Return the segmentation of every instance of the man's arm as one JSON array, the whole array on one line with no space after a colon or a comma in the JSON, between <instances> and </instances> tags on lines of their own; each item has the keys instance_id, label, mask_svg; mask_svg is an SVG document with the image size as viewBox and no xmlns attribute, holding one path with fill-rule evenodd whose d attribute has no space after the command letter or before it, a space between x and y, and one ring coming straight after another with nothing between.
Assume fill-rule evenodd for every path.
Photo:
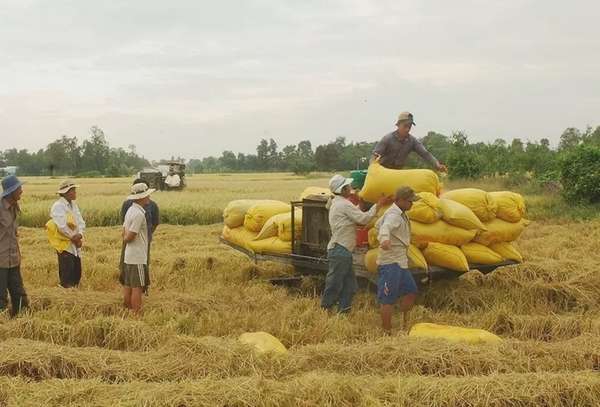
<instances>
[{"instance_id":1,"label":"man's arm","mask_svg":"<svg viewBox=\"0 0 600 407\"><path fill-rule=\"evenodd\" d=\"M376 145L373 151L372 156L370 161L371 163L376 160L385 155L388 145L387 138L384 136Z\"/></svg>"},{"instance_id":2,"label":"man's arm","mask_svg":"<svg viewBox=\"0 0 600 407\"><path fill-rule=\"evenodd\" d=\"M124 222L125 217L127 210L131 207L132 203L133 202L129 200L125 200L122 205L120 214L121 216L121 222Z\"/></svg>"},{"instance_id":3,"label":"man's arm","mask_svg":"<svg viewBox=\"0 0 600 407\"><path fill-rule=\"evenodd\" d=\"M158 205L153 201L151 201L151 205L153 206L152 217L152 232L154 232L160 223L160 214Z\"/></svg>"},{"instance_id":4,"label":"man's arm","mask_svg":"<svg viewBox=\"0 0 600 407\"><path fill-rule=\"evenodd\" d=\"M420 141L415 138L415 141L413 146L413 150L422 158L428 162L436 169L443 172L447 172L447 167L443 164L438 161L425 147Z\"/></svg>"},{"instance_id":5,"label":"man's arm","mask_svg":"<svg viewBox=\"0 0 600 407\"><path fill-rule=\"evenodd\" d=\"M55 203L51 209L50 216L57 226L58 230L65 236L69 238L72 241L77 240L81 237L77 233L70 228L67 223L67 211L63 204Z\"/></svg>"},{"instance_id":6,"label":"man's arm","mask_svg":"<svg viewBox=\"0 0 600 407\"><path fill-rule=\"evenodd\" d=\"M394 215L390 214L386 214L382 220L378 233L378 239L380 243L380 248L384 250L389 250L391 246L391 235L392 231L400 225L401 219Z\"/></svg>"},{"instance_id":7,"label":"man's arm","mask_svg":"<svg viewBox=\"0 0 600 407\"><path fill-rule=\"evenodd\" d=\"M124 243L128 243L134 240L140 231L145 217L141 213L136 216L125 224L123 230L123 239Z\"/></svg>"}]
</instances>

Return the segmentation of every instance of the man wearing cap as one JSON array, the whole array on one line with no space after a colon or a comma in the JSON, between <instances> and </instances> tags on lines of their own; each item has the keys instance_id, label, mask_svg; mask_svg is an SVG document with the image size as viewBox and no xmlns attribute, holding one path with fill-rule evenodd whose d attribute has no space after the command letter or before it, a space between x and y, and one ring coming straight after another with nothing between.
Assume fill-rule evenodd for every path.
<instances>
[{"instance_id":1,"label":"man wearing cap","mask_svg":"<svg viewBox=\"0 0 600 407\"><path fill-rule=\"evenodd\" d=\"M123 227L123 242L125 246L123 262L121 269L120 281L123 286L124 300L125 307L137 313L141 310L142 304L142 296L150 284L150 280L148 266L148 242L149 242L147 221L144 207L148 205L150 199L149 197L155 190L150 188L144 183L137 183L132 186L131 194L126 198L133 201L125 216Z\"/></svg>"},{"instance_id":2,"label":"man wearing cap","mask_svg":"<svg viewBox=\"0 0 600 407\"><path fill-rule=\"evenodd\" d=\"M18 240L18 228L17 217L20 211L18 203L22 194L22 183L16 176L12 175L2 179L2 193L0 201L0 312L6 309L8 301L7 290L10 295L11 303L11 316L14 316L28 306L28 299L23 284L20 268L21 257Z\"/></svg>"},{"instance_id":3,"label":"man wearing cap","mask_svg":"<svg viewBox=\"0 0 600 407\"><path fill-rule=\"evenodd\" d=\"M56 225L60 233L70 239L71 242L64 251L57 251L59 272L59 281L61 286L65 288L70 288L77 287L80 282L82 273L81 252L83 235L86 225L76 202L78 185L68 179L61 183L57 192L60 197L52 206L50 212L51 219Z\"/></svg>"},{"instance_id":4,"label":"man wearing cap","mask_svg":"<svg viewBox=\"0 0 600 407\"><path fill-rule=\"evenodd\" d=\"M329 186L334 196L329 209L329 221L332 235L328 247L328 260L329 268L326 278L326 283L321 302L321 307L330 311L337 304L339 313L347 313L351 310L352 300L357 288L357 281L352 267L353 261L352 253L356 245L356 225L365 225L376 216L378 209L391 201L389 198L381 198L377 204L372 206L368 212L363 212L349 200L352 193L351 185L354 179L344 177L340 175L335 175L330 179Z\"/></svg>"},{"instance_id":5,"label":"man wearing cap","mask_svg":"<svg viewBox=\"0 0 600 407\"><path fill-rule=\"evenodd\" d=\"M418 290L412 274L408 269L408 250L411 238L410 221L406 213L412 206L413 202L420 199L409 186L399 187L396 193L394 202L376 224L380 246L377 262L378 266L378 298L381 308L382 327L387 334L391 334L391 322L393 307L400 297L402 297L400 308L404 316L404 329L408 328L408 314L414 303Z\"/></svg>"},{"instance_id":6,"label":"man wearing cap","mask_svg":"<svg viewBox=\"0 0 600 407\"><path fill-rule=\"evenodd\" d=\"M410 134L411 127L415 125L412 113L406 112L401 112L396 123L397 129L383 137L376 146L373 152L372 160L378 160L381 165L387 168L394 169L402 169L406 163L409 154L414 151L425 160L430 163L432 167L439 171L447 172L447 167L436 159L425 147L420 141Z\"/></svg>"}]
</instances>

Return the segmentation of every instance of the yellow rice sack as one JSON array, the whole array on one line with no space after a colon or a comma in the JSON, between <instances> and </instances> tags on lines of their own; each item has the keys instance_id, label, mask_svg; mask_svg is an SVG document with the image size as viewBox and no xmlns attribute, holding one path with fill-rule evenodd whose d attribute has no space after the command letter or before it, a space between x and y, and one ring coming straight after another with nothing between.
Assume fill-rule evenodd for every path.
<instances>
[{"instance_id":1,"label":"yellow rice sack","mask_svg":"<svg viewBox=\"0 0 600 407\"><path fill-rule=\"evenodd\" d=\"M262 353L267 353L271 352L279 354L283 354L287 353L287 349L277 338L270 334L265 332L247 332L239 336L238 340L242 343L252 346L257 352Z\"/></svg>"},{"instance_id":2,"label":"yellow rice sack","mask_svg":"<svg viewBox=\"0 0 600 407\"><path fill-rule=\"evenodd\" d=\"M291 241L291 212L285 212L271 217L265 224L254 240L260 240L276 236L285 241ZM299 209L295 209L295 229L296 237L299 238L301 234L302 222L302 211Z\"/></svg>"},{"instance_id":3,"label":"yellow rice sack","mask_svg":"<svg viewBox=\"0 0 600 407\"><path fill-rule=\"evenodd\" d=\"M453 226L441 220L431 224L427 224L411 221L411 240L413 243L418 245L422 243L436 242L451 245L460 246L473 240L477 232L476 230L468 230Z\"/></svg>"},{"instance_id":4,"label":"yellow rice sack","mask_svg":"<svg viewBox=\"0 0 600 407\"><path fill-rule=\"evenodd\" d=\"M287 254L291 253L291 242L282 240L277 237L270 237L270 238L259 240L253 240L247 243L249 248L256 253L261 254Z\"/></svg>"},{"instance_id":5,"label":"yellow rice sack","mask_svg":"<svg viewBox=\"0 0 600 407\"><path fill-rule=\"evenodd\" d=\"M490 244L489 248L504 258L508 260L512 260L521 263L523 262L523 257L519 252L511 243L507 242L502 242L498 243Z\"/></svg>"},{"instance_id":6,"label":"yellow rice sack","mask_svg":"<svg viewBox=\"0 0 600 407\"><path fill-rule=\"evenodd\" d=\"M437 266L456 271L463 272L469 271L469 266L466 258L462 251L458 247L450 245L435 242L433 243L429 243L423 251L423 254L429 266Z\"/></svg>"},{"instance_id":7,"label":"yellow rice sack","mask_svg":"<svg viewBox=\"0 0 600 407\"><path fill-rule=\"evenodd\" d=\"M332 196L332 195L331 191L327 188L319 187L308 187L301 193L300 197L300 201L312 195L323 196L327 197Z\"/></svg>"},{"instance_id":8,"label":"yellow rice sack","mask_svg":"<svg viewBox=\"0 0 600 407\"><path fill-rule=\"evenodd\" d=\"M290 204L279 201L271 200L267 201L262 201L252 206L246 213L244 223L244 227L253 232L259 233L266 222L272 217L278 214L291 211Z\"/></svg>"},{"instance_id":9,"label":"yellow rice sack","mask_svg":"<svg viewBox=\"0 0 600 407\"><path fill-rule=\"evenodd\" d=\"M249 243L256 237L256 233L249 231L243 227L238 227L232 229L225 225L222 233L222 237L229 242L241 247L251 250Z\"/></svg>"},{"instance_id":10,"label":"yellow rice sack","mask_svg":"<svg viewBox=\"0 0 600 407\"><path fill-rule=\"evenodd\" d=\"M71 239L61 233L56 224L51 218L45 225L47 233L48 240L51 247L55 249L59 253L61 253L69 248L71 244ZM69 213L67 216L68 217L67 222L68 226L73 230L75 230L75 226L74 219L73 215ZM72 223L70 222L69 215L72 219Z\"/></svg>"},{"instance_id":11,"label":"yellow rice sack","mask_svg":"<svg viewBox=\"0 0 600 407\"><path fill-rule=\"evenodd\" d=\"M485 226L474 213L470 208L456 201L441 198L443 199L439 199L439 207L441 211L443 220L449 224L458 227L469 230L485 230Z\"/></svg>"},{"instance_id":12,"label":"yellow rice sack","mask_svg":"<svg viewBox=\"0 0 600 407\"><path fill-rule=\"evenodd\" d=\"M369 247L371 248L375 248L379 247L378 234L378 229L374 227L368 230L368 239Z\"/></svg>"},{"instance_id":13,"label":"yellow rice sack","mask_svg":"<svg viewBox=\"0 0 600 407\"><path fill-rule=\"evenodd\" d=\"M506 242L511 242L517 239L529 222L528 220L524 219L516 223L507 222L497 218L484 224L488 230L479 232L473 241L488 246L495 243Z\"/></svg>"},{"instance_id":14,"label":"yellow rice sack","mask_svg":"<svg viewBox=\"0 0 600 407\"><path fill-rule=\"evenodd\" d=\"M427 270L428 266L426 261L421 251L415 246L411 244L409 247L407 255L408 255L408 264L409 268L413 268ZM365 266L369 272L373 273L377 273L377 260L379 253L380 248L375 248L370 250L366 253L364 258Z\"/></svg>"},{"instance_id":15,"label":"yellow rice sack","mask_svg":"<svg viewBox=\"0 0 600 407\"><path fill-rule=\"evenodd\" d=\"M244 199L246 200L235 200L228 203L223 212L223 217L225 225L232 229L243 225L245 216L248 210L253 206L258 203L264 200Z\"/></svg>"},{"instance_id":16,"label":"yellow rice sack","mask_svg":"<svg viewBox=\"0 0 600 407\"><path fill-rule=\"evenodd\" d=\"M421 169L399 170L385 168L377 162L374 162L369 166L364 185L359 195L363 200L370 202L377 202L382 196L393 196L398 188L402 186L409 186L416 192L429 192L438 196L441 186L437 175L433 170Z\"/></svg>"},{"instance_id":17,"label":"yellow rice sack","mask_svg":"<svg viewBox=\"0 0 600 407\"><path fill-rule=\"evenodd\" d=\"M443 194L441 198L454 200L455 201L461 203L471 209L482 222L490 221L496 217L497 209L497 204L490 194L483 190L472 188L463 188L465 189L460 189L449 191Z\"/></svg>"},{"instance_id":18,"label":"yellow rice sack","mask_svg":"<svg viewBox=\"0 0 600 407\"><path fill-rule=\"evenodd\" d=\"M292 225L291 212L283 214L276 215L277 219L277 223L278 235L279 239L290 242L292 239ZM294 228L295 238L298 239L302 236L302 212L300 209L296 209L294 215Z\"/></svg>"},{"instance_id":19,"label":"yellow rice sack","mask_svg":"<svg viewBox=\"0 0 600 407\"><path fill-rule=\"evenodd\" d=\"M408 217L412 220L428 224L433 223L441 219L442 213L439 204L439 198L434 194L427 192L422 192L417 194L422 198L418 201L414 202L413 206L407 213Z\"/></svg>"},{"instance_id":20,"label":"yellow rice sack","mask_svg":"<svg viewBox=\"0 0 600 407\"><path fill-rule=\"evenodd\" d=\"M418 323L413 326L409 333L409 337L424 338L437 338L444 339L450 342L458 343L479 344L492 344L501 342L503 340L496 335L490 332L485 330L442 325L430 323Z\"/></svg>"},{"instance_id":21,"label":"yellow rice sack","mask_svg":"<svg viewBox=\"0 0 600 407\"><path fill-rule=\"evenodd\" d=\"M488 247L481 244L475 243L468 243L460 247L465 256L467 260L470 264L484 264L482 265L497 264L503 262L504 258L500 255Z\"/></svg>"},{"instance_id":22,"label":"yellow rice sack","mask_svg":"<svg viewBox=\"0 0 600 407\"><path fill-rule=\"evenodd\" d=\"M521 194L509 191L501 191L497 192L489 192L490 196L497 202L497 217L508 222L519 222L525 214L526 208L524 199Z\"/></svg>"}]
</instances>

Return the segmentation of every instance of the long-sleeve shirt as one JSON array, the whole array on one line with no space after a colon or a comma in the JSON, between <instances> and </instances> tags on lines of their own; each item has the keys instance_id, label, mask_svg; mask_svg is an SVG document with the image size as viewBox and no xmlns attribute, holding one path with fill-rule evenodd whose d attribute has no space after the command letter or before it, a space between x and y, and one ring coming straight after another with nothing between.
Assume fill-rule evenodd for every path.
<instances>
[{"instance_id":1,"label":"long-sleeve shirt","mask_svg":"<svg viewBox=\"0 0 600 407\"><path fill-rule=\"evenodd\" d=\"M86 227L85 221L84 221L80 211L75 201L70 202L62 196L61 198L54 203L51 209L50 214L51 218L56 224L60 232L64 235L70 238L78 234L83 235ZM81 257L81 249L77 248L72 242L66 250L66 251L78 257ZM68 216L70 213L73 217L75 224L68 224Z\"/></svg>"},{"instance_id":2,"label":"long-sleeve shirt","mask_svg":"<svg viewBox=\"0 0 600 407\"><path fill-rule=\"evenodd\" d=\"M397 263L404 268L408 268L408 258L407 253L411 238L410 221L406 213L395 204L393 204L378 221L375 226L378 231L378 239L380 243L390 239L391 245L389 250L380 249L377 264L382 265Z\"/></svg>"},{"instance_id":3,"label":"long-sleeve shirt","mask_svg":"<svg viewBox=\"0 0 600 407\"><path fill-rule=\"evenodd\" d=\"M19 212L19 208L18 204L11 204L7 199L3 198L0 201L0 268L7 269L19 266L21 258L20 253L17 230L18 229L17 216Z\"/></svg>"},{"instance_id":4,"label":"long-sleeve shirt","mask_svg":"<svg viewBox=\"0 0 600 407\"><path fill-rule=\"evenodd\" d=\"M397 134L397 131L393 131L382 138L378 143L374 149L373 154L380 156L379 163L386 168L397 169L403 168L406 163L409 154L413 151L436 168L439 163L438 160L430 153L420 141L410 134L406 139L400 140Z\"/></svg>"},{"instance_id":5,"label":"long-sleeve shirt","mask_svg":"<svg viewBox=\"0 0 600 407\"><path fill-rule=\"evenodd\" d=\"M332 249L336 243L344 247L350 252L354 251L356 244L356 225L365 225L376 216L377 206L373 205L369 211L365 212L362 211L347 199L341 196L335 196L332 201L329 211L329 221L332 234L330 241L328 245L328 249Z\"/></svg>"}]
</instances>

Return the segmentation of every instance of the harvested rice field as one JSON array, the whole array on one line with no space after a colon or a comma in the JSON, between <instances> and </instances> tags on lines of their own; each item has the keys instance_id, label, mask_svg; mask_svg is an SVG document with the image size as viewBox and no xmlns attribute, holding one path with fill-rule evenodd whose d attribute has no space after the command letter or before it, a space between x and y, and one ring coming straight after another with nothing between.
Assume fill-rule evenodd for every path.
<instances>
[{"instance_id":1,"label":"harvested rice field","mask_svg":"<svg viewBox=\"0 0 600 407\"><path fill-rule=\"evenodd\" d=\"M118 226L94 226L87 228L81 288L68 290L58 287L57 261L40 227L24 227L19 231L23 257L22 272L31 303L31 311L16 318L0 315L0 405L18 406L410 406L600 406L600 220L581 222L537 218L515 244L525 257L525 264L501 268L486 276L474 270L454 280L434 282L422 292L410 322L428 322L486 329L502 337L501 344L471 345L409 337L400 327L400 316L395 314L393 336L382 335L375 295L369 288L361 289L349 316L328 315L319 308L320 282L308 279L297 289L274 286L265 279L290 273L289 268L274 264L254 264L245 257L218 242L222 224L178 225L174 223L211 223L215 220L177 222L166 216L167 224L159 226L152 247L151 288L140 316L123 311L117 266L120 252L120 230ZM244 180L218 176L192 177L188 191L156 194L163 213L176 213L177 208L212 209L218 214L229 199L263 197L290 200L308 185L325 185L326 177L311 179L274 174L270 175L244 175ZM81 180L80 205L85 217L117 212L129 180L107 180ZM57 180L31 179L25 189L23 215L34 225L45 218ZM237 340L240 333L265 330L278 338L290 350L286 355L260 354Z\"/></svg>"}]
</instances>

